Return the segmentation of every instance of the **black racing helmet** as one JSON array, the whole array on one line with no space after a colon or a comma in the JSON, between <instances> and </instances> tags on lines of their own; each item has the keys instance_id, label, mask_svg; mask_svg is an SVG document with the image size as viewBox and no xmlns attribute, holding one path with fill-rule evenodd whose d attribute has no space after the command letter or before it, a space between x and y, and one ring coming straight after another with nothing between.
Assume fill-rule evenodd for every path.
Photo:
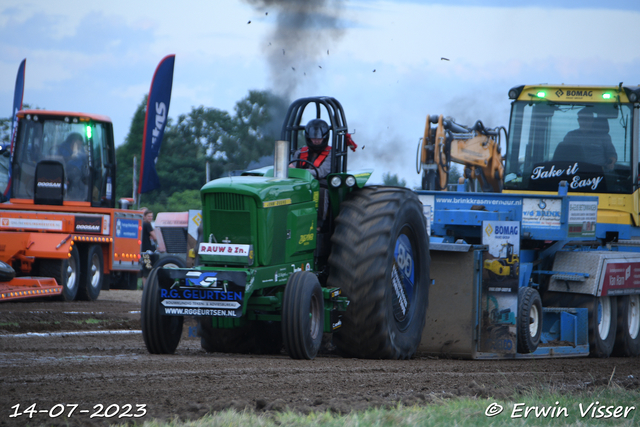
<instances>
[{"instance_id":1,"label":"black racing helmet","mask_svg":"<svg viewBox=\"0 0 640 427\"><path fill-rule=\"evenodd\" d=\"M328 124L323 119L311 119L305 127L305 135L306 143L310 150L317 151L322 151L328 146L330 129Z\"/></svg>"}]
</instances>

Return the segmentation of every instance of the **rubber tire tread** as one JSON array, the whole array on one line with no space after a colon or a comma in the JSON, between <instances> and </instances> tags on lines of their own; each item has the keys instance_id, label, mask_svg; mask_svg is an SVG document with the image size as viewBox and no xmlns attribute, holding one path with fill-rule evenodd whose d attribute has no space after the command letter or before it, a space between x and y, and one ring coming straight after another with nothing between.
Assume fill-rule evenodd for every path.
<instances>
[{"instance_id":1,"label":"rubber tire tread","mask_svg":"<svg viewBox=\"0 0 640 427\"><path fill-rule=\"evenodd\" d=\"M597 307L597 297L593 296L585 296L581 306L589 310L588 316L590 357L607 358L611 355L615 341L617 326L617 302L615 297L608 297L613 300L611 304L611 324L608 335L606 340L601 340L597 331L598 330Z\"/></svg>"},{"instance_id":2,"label":"rubber tire tread","mask_svg":"<svg viewBox=\"0 0 640 427\"><path fill-rule=\"evenodd\" d=\"M517 328L517 349L518 353L529 354L535 352L540 342L542 331L542 303L541 298L537 290L531 287L521 287L518 292L518 305ZM537 306L539 318L537 336L530 336L530 311L533 306Z\"/></svg>"},{"instance_id":3,"label":"rubber tire tread","mask_svg":"<svg viewBox=\"0 0 640 427\"><path fill-rule=\"evenodd\" d=\"M617 333L612 355L620 357L636 357L640 355L640 332L634 340L629 334L628 313L630 305L630 296L618 296L617 319Z\"/></svg>"},{"instance_id":4,"label":"rubber tire tread","mask_svg":"<svg viewBox=\"0 0 640 427\"><path fill-rule=\"evenodd\" d=\"M98 299L104 280L104 265L103 254L101 246L93 244L89 246L87 251L83 251L80 256L81 262L81 269L80 280L78 284L78 292L76 298L79 300L90 301L94 301ZM100 276L99 285L95 289L91 284L91 260L94 253L98 254Z\"/></svg>"},{"instance_id":5,"label":"rubber tire tread","mask_svg":"<svg viewBox=\"0 0 640 427\"><path fill-rule=\"evenodd\" d=\"M173 354L179 344L182 332L184 316L164 316L160 314L161 310L160 303L160 290L157 277L158 268L153 268L149 274L143 291L141 309L141 322L143 338L148 351L152 354Z\"/></svg>"},{"instance_id":6,"label":"rubber tire tread","mask_svg":"<svg viewBox=\"0 0 640 427\"><path fill-rule=\"evenodd\" d=\"M41 259L39 262L39 275L43 277L48 277L56 279L57 284L63 286L62 294L57 299L64 301L72 301L76 298L79 286L80 271L77 271L75 277L77 282L74 289L70 290L67 285L67 278L66 273L69 263L68 259ZM71 257L75 259L77 270L80 269L80 259L77 247L74 245L71 251Z\"/></svg>"},{"instance_id":7,"label":"rubber tire tread","mask_svg":"<svg viewBox=\"0 0 640 427\"><path fill-rule=\"evenodd\" d=\"M340 287L350 301L347 311L342 316L342 326L333 334L334 343L343 356L376 359L409 359L414 355L420 342L426 319L426 311L428 303L430 257L429 252L429 238L427 234L422 204L414 192L406 188L372 186L353 191L341 205L332 239L332 252L329 258L330 272L327 287ZM416 266L415 295L413 301L414 310L409 325L401 332L397 326L392 312L392 296L391 273L396 241L406 219L410 220L415 234L414 262Z\"/></svg>"},{"instance_id":8,"label":"rubber tire tread","mask_svg":"<svg viewBox=\"0 0 640 427\"><path fill-rule=\"evenodd\" d=\"M313 360L317 354L322 342L324 319L324 303L321 286L317 278L312 272L300 271L291 275L286 285L282 306L282 335L285 349L292 359L300 359ZM310 335L310 325L311 319L309 309L313 295L318 299L320 306L319 323L322 328L315 339Z\"/></svg>"},{"instance_id":9,"label":"rubber tire tread","mask_svg":"<svg viewBox=\"0 0 640 427\"><path fill-rule=\"evenodd\" d=\"M242 326L233 328L213 328L211 317L202 317L198 318L197 332L201 339L201 345L202 349L209 353L229 353L252 354L266 355L267 354L279 354L282 349L282 337L281 333L280 322L266 322L250 321L246 324Z\"/></svg>"},{"instance_id":10,"label":"rubber tire tread","mask_svg":"<svg viewBox=\"0 0 640 427\"><path fill-rule=\"evenodd\" d=\"M8 264L2 261L0 261L0 282L7 282L12 280L15 276L15 270Z\"/></svg>"},{"instance_id":11,"label":"rubber tire tread","mask_svg":"<svg viewBox=\"0 0 640 427\"><path fill-rule=\"evenodd\" d=\"M179 268L186 268L186 261L181 258L177 256L173 255L170 255L159 258L153 266L154 268L159 267L157 268L164 267L169 264L174 264Z\"/></svg>"}]
</instances>

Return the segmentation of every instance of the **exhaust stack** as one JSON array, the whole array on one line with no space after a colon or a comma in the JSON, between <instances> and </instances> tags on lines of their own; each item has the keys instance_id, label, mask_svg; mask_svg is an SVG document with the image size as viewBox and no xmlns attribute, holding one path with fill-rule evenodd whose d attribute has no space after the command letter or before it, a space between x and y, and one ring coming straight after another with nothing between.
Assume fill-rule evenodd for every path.
<instances>
[{"instance_id":1,"label":"exhaust stack","mask_svg":"<svg viewBox=\"0 0 640 427\"><path fill-rule=\"evenodd\" d=\"M274 165L274 178L288 178L288 174L289 164L288 166L289 158L290 145L289 141L279 140L275 142Z\"/></svg>"}]
</instances>

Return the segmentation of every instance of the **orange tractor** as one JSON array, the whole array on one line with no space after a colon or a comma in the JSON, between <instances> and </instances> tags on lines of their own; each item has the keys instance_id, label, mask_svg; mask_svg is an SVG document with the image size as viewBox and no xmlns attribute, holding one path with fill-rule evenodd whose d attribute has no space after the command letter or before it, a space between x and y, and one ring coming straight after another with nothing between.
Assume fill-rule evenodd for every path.
<instances>
[{"instance_id":1,"label":"orange tractor","mask_svg":"<svg viewBox=\"0 0 640 427\"><path fill-rule=\"evenodd\" d=\"M10 162L12 174L10 185L11 196L8 202L0 204L0 301L45 296L57 296L66 301L77 299L96 300L101 290L113 287L136 289L139 267L142 221L142 212L116 208L115 186L116 168L112 123L108 117L92 114L38 110L23 110L18 113L18 127Z\"/></svg>"}]
</instances>

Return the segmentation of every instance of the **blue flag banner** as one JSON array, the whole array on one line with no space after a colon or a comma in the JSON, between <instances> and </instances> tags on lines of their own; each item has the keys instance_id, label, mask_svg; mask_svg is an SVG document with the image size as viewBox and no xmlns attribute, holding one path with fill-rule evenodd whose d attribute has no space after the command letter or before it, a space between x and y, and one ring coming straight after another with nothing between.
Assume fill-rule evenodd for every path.
<instances>
[{"instance_id":1,"label":"blue flag banner","mask_svg":"<svg viewBox=\"0 0 640 427\"><path fill-rule=\"evenodd\" d=\"M138 193L144 193L159 187L160 184L155 165L158 158L165 127L167 122L171 95L175 55L167 55L159 64L156 70L151 84L145 116L140 174L140 179L138 189Z\"/></svg>"},{"instance_id":2,"label":"blue flag banner","mask_svg":"<svg viewBox=\"0 0 640 427\"><path fill-rule=\"evenodd\" d=\"M26 57L20 64L16 79L12 112L11 132L10 149L10 164L8 170L8 183L6 189L4 189L4 195L7 199L11 196L10 192L11 186L11 178L12 174L11 169L11 164L13 159L14 143L17 130L17 126L18 120L17 113L22 109L24 89L25 77Z\"/></svg>"}]
</instances>

